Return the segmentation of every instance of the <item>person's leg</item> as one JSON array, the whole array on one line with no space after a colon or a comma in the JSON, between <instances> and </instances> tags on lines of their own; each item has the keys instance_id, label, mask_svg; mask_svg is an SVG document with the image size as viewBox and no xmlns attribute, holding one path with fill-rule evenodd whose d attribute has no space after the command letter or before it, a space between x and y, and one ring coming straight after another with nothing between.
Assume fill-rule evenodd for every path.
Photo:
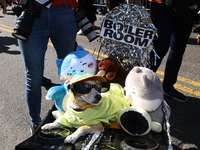
<instances>
[{"instance_id":1,"label":"person's leg","mask_svg":"<svg viewBox=\"0 0 200 150\"><path fill-rule=\"evenodd\" d=\"M173 30L173 34L171 39L170 50L167 60L165 71L165 73L163 83L163 87L165 91L165 92L170 93L171 90L175 91L173 86L176 82L177 80L178 74L182 61L186 46L186 45L192 29L195 17L194 15L194 17L184 18L175 18L174 23ZM188 99L182 94L178 92L174 93L175 94L172 93L168 95L172 95L176 100L183 101Z\"/></svg>"},{"instance_id":2,"label":"person's leg","mask_svg":"<svg viewBox=\"0 0 200 150\"><path fill-rule=\"evenodd\" d=\"M4 15L7 11L6 7L7 9L7 4L6 0L0 0L0 4L2 5L1 9L2 7L2 12Z\"/></svg>"},{"instance_id":3,"label":"person's leg","mask_svg":"<svg viewBox=\"0 0 200 150\"><path fill-rule=\"evenodd\" d=\"M151 16L153 23L158 30L157 31L158 35L158 39L154 40L153 41L154 46L156 53L159 57L159 58L155 55L154 51L151 51L150 55L151 59L151 65L150 69L151 69L155 72L156 72L162 61L164 57L168 51L170 44L171 35L172 31L172 19L167 8L165 4L161 4L150 2L150 10Z\"/></svg>"},{"instance_id":4,"label":"person's leg","mask_svg":"<svg viewBox=\"0 0 200 150\"><path fill-rule=\"evenodd\" d=\"M44 63L44 57L46 49L46 47L48 39L48 30L47 21L44 9L41 14L41 17L35 19L33 28L29 37L27 41L18 40L19 45L24 63L25 67L26 78L26 82L25 97L27 104L29 112L31 123L36 125L40 124L41 120L40 116L41 102L41 87L43 75Z\"/></svg>"},{"instance_id":5,"label":"person's leg","mask_svg":"<svg viewBox=\"0 0 200 150\"><path fill-rule=\"evenodd\" d=\"M89 23L93 23L97 20L94 7L93 5L93 1L84 1L86 2L82 3L82 7L85 11L87 19L91 22Z\"/></svg>"},{"instance_id":6,"label":"person's leg","mask_svg":"<svg viewBox=\"0 0 200 150\"><path fill-rule=\"evenodd\" d=\"M77 29L75 19L73 9L69 6L65 5L61 5L59 6L52 6L49 11L50 21L51 25L50 34L50 38L53 44L57 54L57 59L64 59L64 57L74 50L75 41L76 37L76 33Z\"/></svg>"}]
</instances>

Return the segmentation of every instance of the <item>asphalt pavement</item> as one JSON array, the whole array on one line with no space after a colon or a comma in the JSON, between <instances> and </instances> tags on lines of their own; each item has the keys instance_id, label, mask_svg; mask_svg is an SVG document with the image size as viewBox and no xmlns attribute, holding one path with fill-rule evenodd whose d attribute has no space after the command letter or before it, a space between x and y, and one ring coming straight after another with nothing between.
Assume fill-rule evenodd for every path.
<instances>
[{"instance_id":1,"label":"asphalt pavement","mask_svg":"<svg viewBox=\"0 0 200 150\"><path fill-rule=\"evenodd\" d=\"M15 18L9 7L7 14L0 14L0 132L1 136L0 140L1 150L13 150L15 146L29 137L30 137L30 128L29 117L27 113L27 109L24 97L25 78L24 69L18 45L15 38L11 35L14 24ZM189 100L185 103L178 102L168 97L164 97L171 108L171 115L170 120L172 141L174 150L196 150L200 149L200 45L196 45L196 38L197 34L191 33L190 39L189 39L181 68L179 73L179 77L176 85L175 86L178 90L188 96ZM45 68L44 73L45 77L50 78L53 84L60 84L57 74L57 69L55 61L56 58L53 46L49 43L45 59ZM92 42L88 42L88 40L85 36L77 35L77 43L82 46L87 50L95 51L98 50L100 44L96 40ZM42 87L42 92L43 96L42 101L42 108L41 117L43 118L53 104L53 101L45 100L45 96L49 87ZM165 59L157 72L162 81L163 77L165 64ZM98 35L100 30L99 18L103 16L96 15L98 19L95 23L96 25L95 30Z\"/></svg>"}]
</instances>

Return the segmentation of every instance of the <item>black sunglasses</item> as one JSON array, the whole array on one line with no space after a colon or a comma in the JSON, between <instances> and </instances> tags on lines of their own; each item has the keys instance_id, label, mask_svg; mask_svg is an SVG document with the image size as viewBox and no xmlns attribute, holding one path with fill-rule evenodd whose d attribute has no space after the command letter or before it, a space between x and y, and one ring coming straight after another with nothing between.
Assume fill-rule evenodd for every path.
<instances>
[{"instance_id":1,"label":"black sunglasses","mask_svg":"<svg viewBox=\"0 0 200 150\"><path fill-rule=\"evenodd\" d=\"M93 88L94 88L99 92L101 93L109 91L110 87L110 83L108 82L102 82L95 84L91 84L81 82L75 83L70 85L69 83L68 88L69 89L71 89L73 93L74 92L82 94L86 94L89 93L92 89Z\"/></svg>"}]
</instances>

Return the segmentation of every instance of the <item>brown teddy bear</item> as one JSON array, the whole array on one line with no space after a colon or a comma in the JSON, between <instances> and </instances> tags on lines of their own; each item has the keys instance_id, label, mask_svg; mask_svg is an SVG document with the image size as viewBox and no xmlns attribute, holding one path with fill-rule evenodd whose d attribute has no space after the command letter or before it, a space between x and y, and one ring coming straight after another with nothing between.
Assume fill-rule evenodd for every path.
<instances>
[{"instance_id":1,"label":"brown teddy bear","mask_svg":"<svg viewBox=\"0 0 200 150\"><path fill-rule=\"evenodd\" d=\"M98 63L98 70L99 70L97 74L105 77L108 81L108 82L113 83L119 83L123 88L125 85L125 80L128 73L128 71L127 71L122 67L120 65L117 59L116 58L108 57L110 58L106 58L102 60Z\"/></svg>"}]
</instances>

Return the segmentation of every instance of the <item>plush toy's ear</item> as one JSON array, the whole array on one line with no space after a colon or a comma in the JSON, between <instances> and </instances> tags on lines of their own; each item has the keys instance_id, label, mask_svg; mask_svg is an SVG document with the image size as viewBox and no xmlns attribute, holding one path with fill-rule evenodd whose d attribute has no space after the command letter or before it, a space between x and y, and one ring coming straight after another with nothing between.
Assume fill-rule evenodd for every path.
<instances>
[{"instance_id":1,"label":"plush toy's ear","mask_svg":"<svg viewBox=\"0 0 200 150\"><path fill-rule=\"evenodd\" d=\"M98 63L98 68L99 70L103 70L107 72L118 72L119 68L119 63L117 59L116 58L108 57L110 58L106 58L102 60Z\"/></svg>"},{"instance_id":2,"label":"plush toy's ear","mask_svg":"<svg viewBox=\"0 0 200 150\"><path fill-rule=\"evenodd\" d=\"M140 67L137 66L132 69L137 73L142 73L142 69L141 71Z\"/></svg>"}]
</instances>

